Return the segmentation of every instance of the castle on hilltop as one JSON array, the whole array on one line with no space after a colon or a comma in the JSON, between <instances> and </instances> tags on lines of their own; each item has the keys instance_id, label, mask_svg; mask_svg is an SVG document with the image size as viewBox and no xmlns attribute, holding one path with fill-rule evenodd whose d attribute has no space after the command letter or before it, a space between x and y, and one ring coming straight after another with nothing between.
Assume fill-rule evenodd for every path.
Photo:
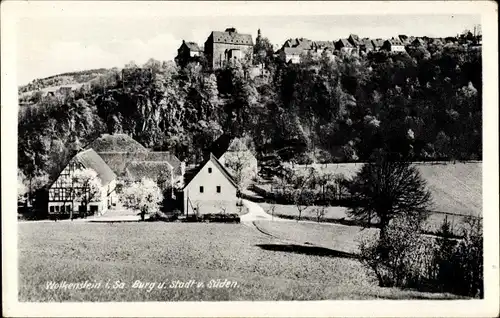
<instances>
[{"instance_id":1,"label":"castle on hilltop","mask_svg":"<svg viewBox=\"0 0 500 318\"><path fill-rule=\"evenodd\" d=\"M252 60L253 46L252 36L249 34L238 33L235 28L227 28L224 32L218 31L212 31L205 42L204 47L200 48L197 43L183 41L183 42L178 50L178 54L175 60L180 66L185 65L191 61L199 60L202 55L205 58L208 66L213 70L221 68L225 62L235 59L241 60L242 59Z\"/></svg>"}]
</instances>

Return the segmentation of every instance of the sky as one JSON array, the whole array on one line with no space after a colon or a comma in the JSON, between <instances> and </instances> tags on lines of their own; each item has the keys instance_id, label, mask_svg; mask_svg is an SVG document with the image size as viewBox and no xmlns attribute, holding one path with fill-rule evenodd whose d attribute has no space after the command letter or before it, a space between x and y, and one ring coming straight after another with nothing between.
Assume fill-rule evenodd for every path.
<instances>
[{"instance_id":1,"label":"sky","mask_svg":"<svg viewBox=\"0 0 500 318\"><path fill-rule=\"evenodd\" d=\"M255 40L258 28L278 48L286 39L303 37L315 40L336 40L352 33L364 37L390 38L399 34L438 37L453 36L480 23L480 15L421 15L355 15L233 16L189 16L181 17L156 15L149 17L140 16L134 17L91 17L85 16L21 17L17 22L17 85L24 85L36 78L41 78L66 72L100 68L122 67L131 60L142 66L150 57L162 61L174 59L182 40L198 42L202 46L210 32L216 30L222 31L229 27L234 27L241 33L251 34Z\"/></svg>"}]
</instances>

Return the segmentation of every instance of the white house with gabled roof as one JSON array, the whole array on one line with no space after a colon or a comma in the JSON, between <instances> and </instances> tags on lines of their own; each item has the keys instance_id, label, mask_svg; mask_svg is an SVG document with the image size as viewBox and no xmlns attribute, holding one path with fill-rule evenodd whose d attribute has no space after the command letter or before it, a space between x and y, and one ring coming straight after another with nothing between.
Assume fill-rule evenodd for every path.
<instances>
[{"instance_id":1,"label":"white house with gabled roof","mask_svg":"<svg viewBox=\"0 0 500 318\"><path fill-rule=\"evenodd\" d=\"M208 159L197 169L187 174L187 176L183 190L184 210L184 215L216 213L236 213L238 198L238 187L230 174L212 153L211 153Z\"/></svg>"}]
</instances>

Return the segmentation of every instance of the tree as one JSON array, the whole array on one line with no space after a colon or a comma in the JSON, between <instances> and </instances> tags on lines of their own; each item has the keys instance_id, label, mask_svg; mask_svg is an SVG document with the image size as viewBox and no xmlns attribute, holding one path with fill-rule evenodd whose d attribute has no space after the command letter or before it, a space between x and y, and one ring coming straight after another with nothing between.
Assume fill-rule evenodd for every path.
<instances>
[{"instance_id":1,"label":"tree","mask_svg":"<svg viewBox=\"0 0 500 318\"><path fill-rule=\"evenodd\" d=\"M96 171L92 169L84 169L75 171L72 182L73 186L74 200L81 203L84 207L84 216L86 216L88 211L88 207L89 203L95 200L98 201L102 200L101 181L98 176ZM70 218L72 218L73 209L70 209L71 213Z\"/></svg>"},{"instance_id":2,"label":"tree","mask_svg":"<svg viewBox=\"0 0 500 318\"><path fill-rule=\"evenodd\" d=\"M164 199L161 191L156 182L152 180L147 178L143 178L140 182L133 183L124 189L122 195L122 199L125 205L130 208L141 211L140 212L142 222L145 220L145 215L152 212L158 211L160 202Z\"/></svg>"},{"instance_id":3,"label":"tree","mask_svg":"<svg viewBox=\"0 0 500 318\"><path fill-rule=\"evenodd\" d=\"M252 161L255 160L252 154L246 146L241 139L238 138L233 140L229 149L224 155L224 164L228 169L231 173L235 181L241 189L247 188L250 184L252 180L256 175Z\"/></svg>"},{"instance_id":4,"label":"tree","mask_svg":"<svg viewBox=\"0 0 500 318\"><path fill-rule=\"evenodd\" d=\"M380 228L380 239L384 240L386 236L386 230L391 220L397 216L416 216L418 220L423 221L427 211L431 203L431 194L426 188L426 183L422 178L417 168L407 161L401 160L397 161L382 153L374 162L365 164L360 171L353 179L349 186L349 191L351 195L353 206L349 207L348 214L352 217L356 219L370 224L375 216L378 219Z\"/></svg>"},{"instance_id":5,"label":"tree","mask_svg":"<svg viewBox=\"0 0 500 318\"><path fill-rule=\"evenodd\" d=\"M271 204L268 209L267 212L269 214L271 214L272 218L273 222L274 220L274 215L276 210L276 206L275 204Z\"/></svg>"},{"instance_id":6,"label":"tree","mask_svg":"<svg viewBox=\"0 0 500 318\"><path fill-rule=\"evenodd\" d=\"M393 221L387 228L386 236L382 239L378 239L370 236L364 237L360 243L360 259L362 264L373 271L378 280L381 287L416 287L415 285L420 283L419 278L424 276L426 268L429 262L429 249L425 239L420 233L420 226L418 221L411 217L407 218L406 217L396 216Z\"/></svg>"},{"instance_id":7,"label":"tree","mask_svg":"<svg viewBox=\"0 0 500 318\"><path fill-rule=\"evenodd\" d=\"M270 63L272 59L274 52L273 47L268 38L261 36L261 32L259 28L255 44L253 48L253 57L254 55L253 61L256 66L260 64L262 68Z\"/></svg>"},{"instance_id":8,"label":"tree","mask_svg":"<svg viewBox=\"0 0 500 318\"><path fill-rule=\"evenodd\" d=\"M28 189L25 184L25 179L24 174L20 171L18 169L17 180L17 196L18 202L24 201L25 200L25 196L28 191Z\"/></svg>"},{"instance_id":9,"label":"tree","mask_svg":"<svg viewBox=\"0 0 500 318\"><path fill-rule=\"evenodd\" d=\"M291 173L287 177L287 181L289 185L286 189L286 194L296 207L298 211L298 215L297 222L301 219L302 214L313 202L315 198L314 191L316 177L316 172L314 168L310 168L300 171L301 170L290 169Z\"/></svg>"},{"instance_id":10,"label":"tree","mask_svg":"<svg viewBox=\"0 0 500 318\"><path fill-rule=\"evenodd\" d=\"M326 206L319 206L315 208L314 207L314 212L316 216L317 222L319 223L321 219L326 213Z\"/></svg>"}]
</instances>

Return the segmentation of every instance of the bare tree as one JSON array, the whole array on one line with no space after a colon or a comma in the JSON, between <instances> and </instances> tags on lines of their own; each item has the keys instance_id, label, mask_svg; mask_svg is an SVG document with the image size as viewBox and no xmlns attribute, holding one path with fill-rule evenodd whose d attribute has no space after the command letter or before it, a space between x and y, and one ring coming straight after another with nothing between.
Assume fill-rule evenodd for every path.
<instances>
[{"instance_id":1,"label":"bare tree","mask_svg":"<svg viewBox=\"0 0 500 318\"><path fill-rule=\"evenodd\" d=\"M314 208L314 210L313 210L316 216L317 222L319 223L326 213L326 207L325 206L321 206Z\"/></svg>"},{"instance_id":2,"label":"bare tree","mask_svg":"<svg viewBox=\"0 0 500 318\"><path fill-rule=\"evenodd\" d=\"M301 219L302 214L313 202L315 198L314 192L315 180L316 172L314 168L309 168L305 170L298 170L292 169L293 172L288 177L288 182L290 186L287 189L287 195L291 200L296 207L298 211L298 215L297 222Z\"/></svg>"},{"instance_id":3,"label":"bare tree","mask_svg":"<svg viewBox=\"0 0 500 318\"><path fill-rule=\"evenodd\" d=\"M267 213L272 215L272 220L274 220L274 216L276 208L276 205L273 204L268 208Z\"/></svg>"}]
</instances>

